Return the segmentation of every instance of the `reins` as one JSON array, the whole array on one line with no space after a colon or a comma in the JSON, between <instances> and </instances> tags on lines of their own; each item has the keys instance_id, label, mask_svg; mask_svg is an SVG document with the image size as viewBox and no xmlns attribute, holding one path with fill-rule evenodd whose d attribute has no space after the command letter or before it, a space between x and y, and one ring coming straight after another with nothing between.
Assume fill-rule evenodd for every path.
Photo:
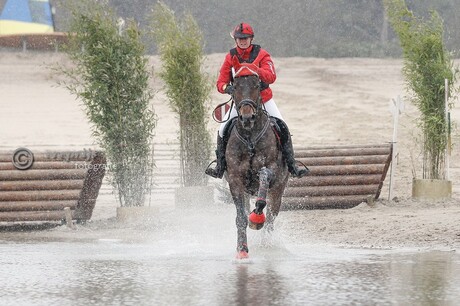
<instances>
[{"instance_id":1,"label":"reins","mask_svg":"<svg viewBox=\"0 0 460 306\"><path fill-rule=\"evenodd\" d=\"M217 110L218 109L219 109L230 102L232 102L230 106L229 111L230 112L234 104L233 97L232 95L229 100L216 106L213 112L212 113L213 120L217 122L218 123L222 123L226 122L230 119L229 116L224 120L219 120L217 119L215 114ZM227 114L221 114L222 118L223 117Z\"/></svg>"},{"instance_id":2,"label":"reins","mask_svg":"<svg viewBox=\"0 0 460 306\"><path fill-rule=\"evenodd\" d=\"M263 127L252 142L250 139L244 138L239 131L237 127L235 129L235 135L242 143L246 145L250 153L251 157L255 155L255 148L256 144L260 141L266 132L270 125L270 121L269 116L260 100L260 95L258 99L259 104L254 101L255 100L249 99L245 99L241 100L238 104L237 111L239 117L240 115L240 111L241 107L246 106L250 106L253 110L256 115L261 111L262 111L261 117L264 113L267 119Z\"/></svg>"}]
</instances>

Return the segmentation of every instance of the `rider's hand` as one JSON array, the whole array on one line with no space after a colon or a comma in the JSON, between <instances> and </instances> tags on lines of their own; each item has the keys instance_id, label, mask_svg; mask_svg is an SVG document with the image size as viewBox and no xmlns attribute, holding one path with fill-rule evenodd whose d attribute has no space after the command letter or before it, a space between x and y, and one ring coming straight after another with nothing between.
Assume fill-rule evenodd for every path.
<instances>
[{"instance_id":1,"label":"rider's hand","mask_svg":"<svg viewBox=\"0 0 460 306\"><path fill-rule=\"evenodd\" d=\"M230 95L232 95L234 91L234 87L232 85L228 84L227 84L224 89L224 92Z\"/></svg>"}]
</instances>

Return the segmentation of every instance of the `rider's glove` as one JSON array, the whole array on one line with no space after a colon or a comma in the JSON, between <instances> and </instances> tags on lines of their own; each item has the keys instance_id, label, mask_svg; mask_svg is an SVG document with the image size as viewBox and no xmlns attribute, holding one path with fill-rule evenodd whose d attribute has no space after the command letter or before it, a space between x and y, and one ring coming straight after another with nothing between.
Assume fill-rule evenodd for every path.
<instances>
[{"instance_id":1,"label":"rider's glove","mask_svg":"<svg viewBox=\"0 0 460 306\"><path fill-rule=\"evenodd\" d=\"M228 84L227 84L224 90L224 92L230 95L232 95L234 91L234 87L232 85Z\"/></svg>"}]
</instances>

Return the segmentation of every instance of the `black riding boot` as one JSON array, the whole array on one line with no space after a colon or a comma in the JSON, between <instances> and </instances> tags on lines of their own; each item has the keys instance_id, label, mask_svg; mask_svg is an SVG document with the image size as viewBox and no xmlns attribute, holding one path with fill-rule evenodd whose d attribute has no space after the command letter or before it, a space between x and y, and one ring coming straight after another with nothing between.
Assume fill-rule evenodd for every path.
<instances>
[{"instance_id":1,"label":"black riding boot","mask_svg":"<svg viewBox=\"0 0 460 306\"><path fill-rule=\"evenodd\" d=\"M293 176L301 178L309 173L309 169L304 166L304 168L300 168L296 165L296 161L294 157L294 151L290 132L285 122L279 118L275 118L278 125L280 129L281 147L282 153L287 165L289 171Z\"/></svg>"},{"instance_id":2,"label":"black riding boot","mask_svg":"<svg viewBox=\"0 0 460 306\"><path fill-rule=\"evenodd\" d=\"M209 175L215 178L222 178L224 173L226 169L226 164L225 155L226 145L223 140L223 138L218 135L217 140L216 159L215 161L211 162L211 163L207 168L205 171L205 174ZM215 168L211 168L210 165L215 162L216 162L216 164Z\"/></svg>"}]
</instances>

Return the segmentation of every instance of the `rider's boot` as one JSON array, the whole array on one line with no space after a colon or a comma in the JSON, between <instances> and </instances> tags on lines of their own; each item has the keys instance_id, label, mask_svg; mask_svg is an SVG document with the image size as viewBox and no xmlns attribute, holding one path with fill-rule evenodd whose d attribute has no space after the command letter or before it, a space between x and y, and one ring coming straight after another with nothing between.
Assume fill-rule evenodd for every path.
<instances>
[{"instance_id":1,"label":"rider's boot","mask_svg":"<svg viewBox=\"0 0 460 306\"><path fill-rule=\"evenodd\" d=\"M224 142L223 138L218 135L217 137L217 141L216 158L207 168L205 171L205 174L209 175L215 178L222 178L226 168L225 152L226 146ZM217 162L216 163L215 169L210 167L213 162Z\"/></svg>"},{"instance_id":2,"label":"rider's boot","mask_svg":"<svg viewBox=\"0 0 460 306\"><path fill-rule=\"evenodd\" d=\"M294 151L290 132L285 122L279 118L275 118L276 122L280 129L281 147L282 153L287 165L289 172L295 177L303 177L309 173L309 169L304 166L304 168L300 168L296 165L296 161L294 157Z\"/></svg>"}]
</instances>

